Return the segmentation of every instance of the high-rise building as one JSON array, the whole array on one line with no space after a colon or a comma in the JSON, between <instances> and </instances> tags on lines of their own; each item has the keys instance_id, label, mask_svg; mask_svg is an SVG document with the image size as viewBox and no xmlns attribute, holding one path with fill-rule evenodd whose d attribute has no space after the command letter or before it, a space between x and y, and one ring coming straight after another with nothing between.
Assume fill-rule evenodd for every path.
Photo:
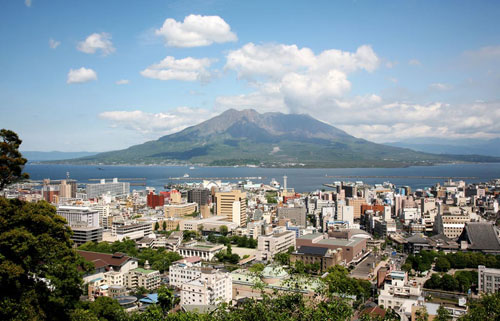
<instances>
[{"instance_id":1,"label":"high-rise building","mask_svg":"<svg viewBox=\"0 0 500 321\"><path fill-rule=\"evenodd\" d=\"M57 209L57 214L65 218L68 223L68 225L73 226L80 225L88 227L99 227L99 212L88 207L68 206L59 206Z\"/></svg>"},{"instance_id":2,"label":"high-rise building","mask_svg":"<svg viewBox=\"0 0 500 321\"><path fill-rule=\"evenodd\" d=\"M59 185L59 197L62 198L71 198L73 197L72 192L72 185L67 183L67 181L62 179ZM75 194L76 196L76 193Z\"/></svg>"},{"instance_id":3,"label":"high-rise building","mask_svg":"<svg viewBox=\"0 0 500 321\"><path fill-rule=\"evenodd\" d=\"M43 199L48 202L53 203L57 203L59 195L59 185L54 185L56 184L51 183L50 179L44 179L43 181L42 194Z\"/></svg>"},{"instance_id":4,"label":"high-rise building","mask_svg":"<svg viewBox=\"0 0 500 321\"><path fill-rule=\"evenodd\" d=\"M365 204L366 204L366 202L364 198L347 198L347 205L349 206L353 206L354 208L354 219L359 219L361 216L361 206Z\"/></svg>"},{"instance_id":5,"label":"high-rise building","mask_svg":"<svg viewBox=\"0 0 500 321\"><path fill-rule=\"evenodd\" d=\"M209 204L210 192L208 189L193 189L188 191L188 201L189 203L193 203L193 202L198 204L199 208L202 206Z\"/></svg>"},{"instance_id":6,"label":"high-rise building","mask_svg":"<svg viewBox=\"0 0 500 321\"><path fill-rule=\"evenodd\" d=\"M147 196L147 206L154 209L155 208L160 206L164 206L165 200L165 195L161 194L157 195L153 193L155 192L149 192Z\"/></svg>"},{"instance_id":7,"label":"high-rise building","mask_svg":"<svg viewBox=\"0 0 500 321\"><path fill-rule=\"evenodd\" d=\"M217 192L215 195L215 200L216 208L215 213L219 216L226 216L228 220L236 223L240 226L246 226L247 217L246 214L247 207L246 198L246 193L239 190L233 190L229 192Z\"/></svg>"},{"instance_id":8,"label":"high-rise building","mask_svg":"<svg viewBox=\"0 0 500 321\"><path fill-rule=\"evenodd\" d=\"M76 245L80 245L90 241L97 242L102 241L102 228L99 224L99 212L88 207L68 206L59 206L57 209L57 214L65 218L73 233L71 238L75 243Z\"/></svg>"},{"instance_id":9,"label":"high-rise building","mask_svg":"<svg viewBox=\"0 0 500 321\"><path fill-rule=\"evenodd\" d=\"M288 218L293 224L297 226L306 227L306 211L305 207L279 207L277 210L277 216L279 219L284 218Z\"/></svg>"}]
</instances>

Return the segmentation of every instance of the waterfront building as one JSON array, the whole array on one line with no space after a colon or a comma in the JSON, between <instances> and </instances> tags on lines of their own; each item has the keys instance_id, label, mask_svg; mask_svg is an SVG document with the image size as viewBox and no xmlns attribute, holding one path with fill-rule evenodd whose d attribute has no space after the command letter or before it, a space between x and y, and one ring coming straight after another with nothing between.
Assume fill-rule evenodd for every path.
<instances>
[{"instance_id":1,"label":"waterfront building","mask_svg":"<svg viewBox=\"0 0 500 321\"><path fill-rule=\"evenodd\" d=\"M130 183L126 182L119 182L117 178L114 178L112 182L108 182L107 183L105 179L101 179L100 183L96 184L86 184L86 190L87 196L90 200L90 198L97 198L105 194L115 197L127 196L130 192Z\"/></svg>"}]
</instances>

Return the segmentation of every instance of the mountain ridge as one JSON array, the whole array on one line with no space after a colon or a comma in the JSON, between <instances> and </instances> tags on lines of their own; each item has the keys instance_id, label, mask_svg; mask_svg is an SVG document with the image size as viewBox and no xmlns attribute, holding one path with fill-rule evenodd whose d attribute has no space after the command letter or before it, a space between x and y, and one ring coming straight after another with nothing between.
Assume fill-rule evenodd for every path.
<instances>
[{"instance_id":1,"label":"mountain ridge","mask_svg":"<svg viewBox=\"0 0 500 321\"><path fill-rule=\"evenodd\" d=\"M181 131L121 150L102 153L95 155L61 162L77 164L199 164L215 166L245 165L249 164L268 167L286 167L291 166L314 167L397 167L413 165L428 165L438 162L465 161L500 161L500 159L491 158L474 155L440 155L418 152L408 149L378 144L352 136L344 131L305 114L259 113L253 109L239 110L229 109L219 115L193 126L188 127Z\"/></svg>"}]
</instances>

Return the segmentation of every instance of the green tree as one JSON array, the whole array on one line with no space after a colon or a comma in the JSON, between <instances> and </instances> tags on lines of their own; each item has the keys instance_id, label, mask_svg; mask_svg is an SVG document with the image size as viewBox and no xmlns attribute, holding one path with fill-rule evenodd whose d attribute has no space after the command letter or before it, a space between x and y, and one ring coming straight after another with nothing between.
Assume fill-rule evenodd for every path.
<instances>
[{"instance_id":1,"label":"green tree","mask_svg":"<svg viewBox=\"0 0 500 321\"><path fill-rule=\"evenodd\" d=\"M165 231L167 229L167 225L166 221L163 221L162 226L163 230Z\"/></svg>"},{"instance_id":2,"label":"green tree","mask_svg":"<svg viewBox=\"0 0 500 321\"><path fill-rule=\"evenodd\" d=\"M14 183L19 180L29 178L29 174L21 173L27 161L18 150L22 142L22 141L15 132L5 129L1 129L0 132L0 191L4 189L8 185Z\"/></svg>"},{"instance_id":3,"label":"green tree","mask_svg":"<svg viewBox=\"0 0 500 321\"><path fill-rule=\"evenodd\" d=\"M103 296L97 298L94 302L90 303L89 307L89 311L91 311L99 320L114 321L124 321L128 318L125 312L118 302L118 301L112 298Z\"/></svg>"},{"instance_id":4,"label":"green tree","mask_svg":"<svg viewBox=\"0 0 500 321\"><path fill-rule=\"evenodd\" d=\"M428 313L425 307L425 306L418 309L415 314L415 320L418 321L427 321L429 317Z\"/></svg>"},{"instance_id":5,"label":"green tree","mask_svg":"<svg viewBox=\"0 0 500 321\"><path fill-rule=\"evenodd\" d=\"M451 264L450 263L446 257L438 257L435 264L435 270L441 272L446 272L451 268Z\"/></svg>"},{"instance_id":6,"label":"green tree","mask_svg":"<svg viewBox=\"0 0 500 321\"><path fill-rule=\"evenodd\" d=\"M283 253L278 253L274 256L274 260L278 262L279 264L284 265L290 265L290 254L286 252L281 252Z\"/></svg>"},{"instance_id":7,"label":"green tree","mask_svg":"<svg viewBox=\"0 0 500 321\"><path fill-rule=\"evenodd\" d=\"M174 308L177 303L174 294L173 290L170 289L165 286L161 286L158 290L158 303L164 313L168 313L170 310Z\"/></svg>"},{"instance_id":8,"label":"green tree","mask_svg":"<svg viewBox=\"0 0 500 321\"><path fill-rule=\"evenodd\" d=\"M253 272L254 273L262 272L264 270L265 266L264 264L260 263L257 263L253 264L253 265L249 267L249 271Z\"/></svg>"},{"instance_id":9,"label":"green tree","mask_svg":"<svg viewBox=\"0 0 500 321\"><path fill-rule=\"evenodd\" d=\"M432 319L435 321L448 321L452 319L450 312L441 305L440 305L437 311L437 315L436 318Z\"/></svg>"},{"instance_id":10,"label":"green tree","mask_svg":"<svg viewBox=\"0 0 500 321\"><path fill-rule=\"evenodd\" d=\"M479 300L469 302L469 309L467 314L459 319L461 321L475 321L496 320L500 320L500 293L496 292L498 293L492 294L486 294L482 296Z\"/></svg>"},{"instance_id":11,"label":"green tree","mask_svg":"<svg viewBox=\"0 0 500 321\"><path fill-rule=\"evenodd\" d=\"M219 231L223 236L227 236L228 232L228 227L226 225L222 225L221 227L220 225Z\"/></svg>"},{"instance_id":12,"label":"green tree","mask_svg":"<svg viewBox=\"0 0 500 321\"><path fill-rule=\"evenodd\" d=\"M72 247L73 243L70 239L71 231L66 225L64 219L56 214L55 208L44 201L36 203L30 203L0 198L0 287L2 294L0 298L0 320L25 320L38 319L67 320L71 310L79 300L82 290L82 274L77 270L79 266L86 270L92 268L78 256Z\"/></svg>"},{"instance_id":13,"label":"green tree","mask_svg":"<svg viewBox=\"0 0 500 321\"><path fill-rule=\"evenodd\" d=\"M70 321L99 321L98 317L89 310L80 308L79 308L72 311L70 317Z\"/></svg>"},{"instance_id":14,"label":"green tree","mask_svg":"<svg viewBox=\"0 0 500 321\"><path fill-rule=\"evenodd\" d=\"M159 223L157 222L156 222L154 227L155 231L158 231L160 227Z\"/></svg>"},{"instance_id":15,"label":"green tree","mask_svg":"<svg viewBox=\"0 0 500 321\"><path fill-rule=\"evenodd\" d=\"M453 276L446 274L442 276L441 281L441 288L446 291L454 291L458 290L459 286L458 282Z\"/></svg>"}]
</instances>

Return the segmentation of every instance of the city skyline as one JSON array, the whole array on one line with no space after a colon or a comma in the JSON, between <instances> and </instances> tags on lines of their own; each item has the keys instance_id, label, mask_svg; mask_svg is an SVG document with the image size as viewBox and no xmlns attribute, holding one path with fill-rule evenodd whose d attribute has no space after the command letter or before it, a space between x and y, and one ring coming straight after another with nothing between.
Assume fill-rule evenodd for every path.
<instances>
[{"instance_id":1,"label":"city skyline","mask_svg":"<svg viewBox=\"0 0 500 321\"><path fill-rule=\"evenodd\" d=\"M500 138L500 106L497 88L500 83L500 45L497 18L500 5L493 2L367 2L363 1L302 3L268 2L234 4L222 1L123 3L119 1L74 3L19 0L1 3L1 36L5 46L0 55L1 80L0 103L3 116L0 127L15 130L23 140L23 150L102 151L126 148L196 124L230 108L307 114L342 129L355 136L378 142L386 142L418 137L477 138Z\"/></svg>"}]
</instances>

